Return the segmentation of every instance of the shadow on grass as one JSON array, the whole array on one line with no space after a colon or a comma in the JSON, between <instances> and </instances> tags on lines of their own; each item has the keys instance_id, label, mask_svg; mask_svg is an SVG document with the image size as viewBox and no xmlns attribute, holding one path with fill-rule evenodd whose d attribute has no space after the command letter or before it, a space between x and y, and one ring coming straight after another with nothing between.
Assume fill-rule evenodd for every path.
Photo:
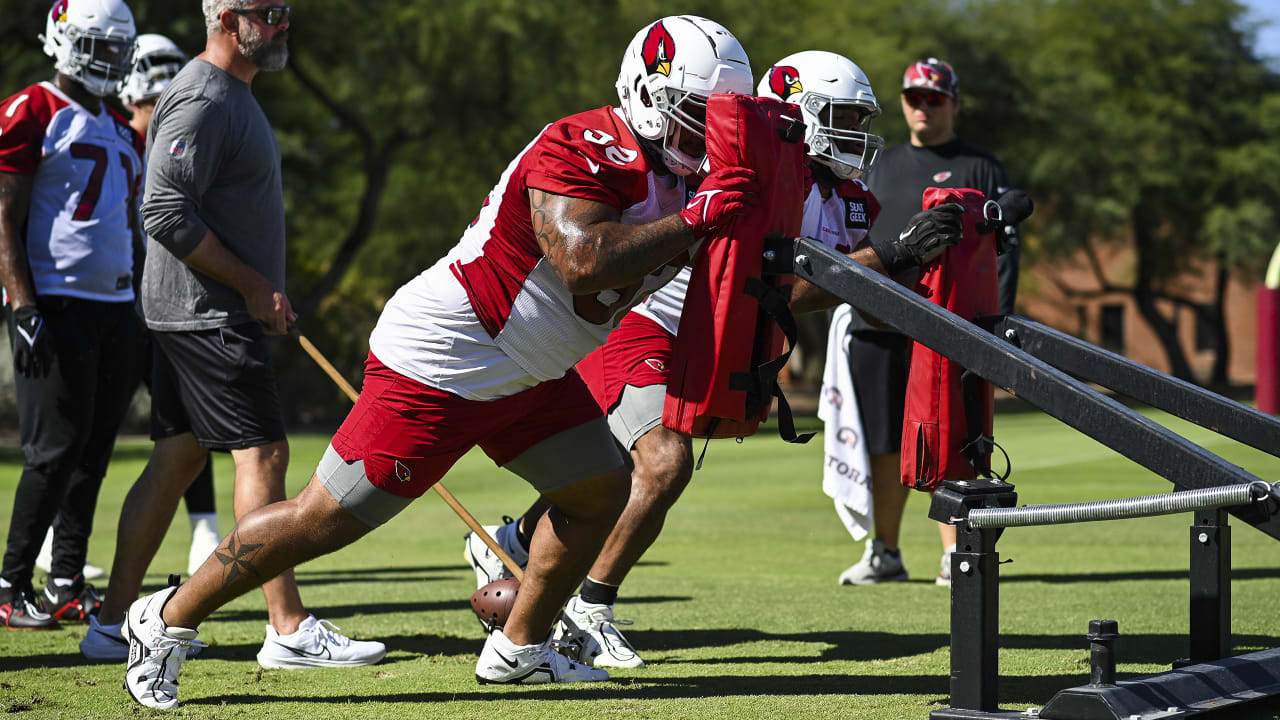
<instances>
[{"instance_id":1,"label":"shadow on grass","mask_svg":"<svg viewBox=\"0 0 1280 720\"><path fill-rule=\"evenodd\" d=\"M1001 574L1000 583L1029 582L1040 582L1056 584L1087 582L1132 581L1167 580L1189 580L1188 570L1149 570L1147 571L1134 571L1060 574L1031 573L1027 574ZM1231 570L1231 580L1280 579L1280 568L1242 568Z\"/></svg>"},{"instance_id":2,"label":"shadow on grass","mask_svg":"<svg viewBox=\"0 0 1280 720\"><path fill-rule=\"evenodd\" d=\"M629 677L606 683L570 686L551 686L535 689L520 686L479 688L472 692L437 692L319 696L252 694L230 694L184 700L184 705L251 705L283 702L294 703L345 704L355 702L415 703L459 701L531 700L559 701L572 700L595 702L682 699L704 699L708 697L864 695L933 695L931 705L945 706L949 690L947 677L940 675L919 675L897 676L832 674L797 676L758 676L724 675L697 677L666 677L645 671L644 677ZM1020 691L1047 699L1058 689L1079 684L1079 677L1061 675L1018 678Z\"/></svg>"},{"instance_id":3,"label":"shadow on grass","mask_svg":"<svg viewBox=\"0 0 1280 720\"><path fill-rule=\"evenodd\" d=\"M836 660L853 661L887 660L925 654L948 649L950 636L942 633L918 634L849 631L777 634L747 629L682 631L634 631L626 633L633 644L644 650L659 651L723 647L759 642L781 642L822 644L828 646L817 652L800 655L773 654L693 659L669 659L663 663L700 665L778 663L810 663ZM1139 634L1127 635L1122 633L1117 643L1117 658L1120 663L1167 664L1188 655L1188 637L1180 634ZM1068 635L1001 634L1000 639L1001 648L1017 650L1055 650L1080 651L1082 659L1087 660L1089 647L1084 633ZM1236 648L1280 647L1280 637L1253 635L1235 635L1232 642Z\"/></svg>"},{"instance_id":4,"label":"shadow on grass","mask_svg":"<svg viewBox=\"0 0 1280 720\"><path fill-rule=\"evenodd\" d=\"M938 702L945 705L949 682L945 674L926 676L871 676L823 674L764 677L735 675L671 678L645 672L643 677L624 678L612 684L544 690L453 692L347 697L296 697L246 694L191 699L190 704L248 704L278 702L416 702L450 700L527 699L658 699L740 695L919 694L938 695ZM837 632L774 634L751 630L697 630L693 631L638 631L631 634L634 644L648 651L670 651L731 646L757 642L813 643L825 646L817 652L803 655L776 654L690 659L671 658L660 662L653 669L678 665L723 666L789 663L818 666L829 661L877 661L931 653L948 648L948 635L870 632ZM413 660L421 656L475 656L482 644L480 638L418 634L378 638L387 644L389 654L383 665ZM1122 635L1116 650L1121 663L1165 665L1187 654L1187 637L1180 635ZM1087 663L1082 665L1080 674L1043 676L1000 676L1002 697L1045 702L1059 689L1088 683ZM1001 644L1004 649L1077 651L1083 664L1089 651L1082 635L1001 635ZM0 672L82 666L88 664L77 652L0 658ZM261 642L211 645L193 664L214 660L254 662ZM1239 635L1234 638L1235 647L1277 647L1280 637ZM421 606L403 602L392 609L397 612L412 611ZM1119 673L1120 678L1135 677L1136 673Z\"/></svg>"},{"instance_id":5,"label":"shadow on grass","mask_svg":"<svg viewBox=\"0 0 1280 720\"><path fill-rule=\"evenodd\" d=\"M946 634L902 634L875 632L850 632L774 634L751 630L704 630L700 631L638 631L627 634L636 646L653 653L706 648L729 647L757 642L811 643L825 645L821 650L801 655L773 654L754 654L687 659L671 658L660 661L658 665L688 665L703 666L757 664L810 664L840 661L862 662L890 660L948 650L949 638ZM475 656L483 643L481 638L418 634L374 638L386 643L389 653L388 662L396 662L422 655ZM1167 665L1188 654L1186 635L1122 635L1117 646L1118 661L1122 663ZM1082 633L1078 635L1001 635L1001 647L1010 650L1050 650L1079 651L1082 663L1088 660L1088 645ZM260 646L257 642L234 645L215 645L206 651L209 659L253 661ZM1239 635L1234 638L1236 648L1270 648L1280 646L1280 637ZM1072 685L1087 682L1087 665L1082 672ZM0 659L0 670L6 669L4 660ZM394 657L399 652L411 657Z\"/></svg>"},{"instance_id":6,"label":"shadow on grass","mask_svg":"<svg viewBox=\"0 0 1280 720\"><path fill-rule=\"evenodd\" d=\"M235 694L183 700L186 705L221 704L236 705L280 702L323 703L375 702L412 703L458 701L531 700L561 701L658 700L666 699L769 695L773 696L859 694L873 695L930 693L945 696L948 691L946 678L939 676L895 676L813 675L798 677L746 677L735 675L675 678L652 675L646 672L643 678L630 677L607 683L547 687L533 690L522 686L479 688L472 692L434 692L383 694L360 696L306 696Z\"/></svg>"}]
</instances>

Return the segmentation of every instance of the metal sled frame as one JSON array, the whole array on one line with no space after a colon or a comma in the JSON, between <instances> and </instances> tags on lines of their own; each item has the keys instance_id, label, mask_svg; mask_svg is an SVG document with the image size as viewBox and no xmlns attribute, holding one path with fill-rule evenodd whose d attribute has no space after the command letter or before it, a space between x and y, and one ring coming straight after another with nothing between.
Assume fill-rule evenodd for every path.
<instances>
[{"instance_id":1,"label":"metal sled frame","mask_svg":"<svg viewBox=\"0 0 1280 720\"><path fill-rule=\"evenodd\" d=\"M1080 377L1280 457L1280 420L1019 316L998 316L969 322L925 300L912 291L809 238L772 238L766 248L764 273L795 274L1170 481L1180 491L1258 482L1256 477L1085 384ZM998 540L1003 530L971 528L958 521L957 551L952 555L952 588L950 708L931 712L931 718L1138 718L1148 720L1189 716L1280 693L1280 648L1230 659L1230 557L1228 513L1280 540L1280 516L1275 499L1237 507L1196 512L1191 530L1191 621L1189 657L1170 672L1108 684L1089 685L1060 692L1039 714L1003 711L998 708ZM1014 486L997 480L948 481L935 495L930 517L946 522L965 516L968 509L1016 506Z\"/></svg>"}]
</instances>

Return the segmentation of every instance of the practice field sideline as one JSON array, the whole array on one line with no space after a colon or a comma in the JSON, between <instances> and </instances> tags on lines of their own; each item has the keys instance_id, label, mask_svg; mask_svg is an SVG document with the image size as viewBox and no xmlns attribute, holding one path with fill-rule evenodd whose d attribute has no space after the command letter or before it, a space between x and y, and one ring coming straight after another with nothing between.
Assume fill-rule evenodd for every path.
<instances>
[{"instance_id":1,"label":"practice field sideline","mask_svg":"<svg viewBox=\"0 0 1280 720\"><path fill-rule=\"evenodd\" d=\"M911 582L879 587L838 587L834 578L863 552L849 539L820 489L821 442L795 448L764 434L743 443L715 442L662 536L627 582L616 613L636 623L625 630L651 666L614 673L615 681L595 686L481 688L472 676L483 635L467 604L475 579L460 557L465 526L431 492L386 526L353 546L299 568L298 579L307 605L355 637L386 641L389 657L379 666L347 670L267 671L254 662L265 620L260 593L246 596L214 615L201 631L212 647L183 669L181 718L555 718L924 718L947 701L948 593L934 585L940 551L923 495L911 498L902 547ZM1042 706L1057 689L1088 682L1087 623L1094 618L1118 619L1120 676L1159 671L1186 654L1188 516L1018 530L1002 539L1001 631L1002 707ZM85 626L71 625L58 632L0 632L0 708L20 718L129 718L159 715L133 705L121 687L120 665L84 665L76 649ZM1012 457L1020 503L1071 502L1167 492L1170 484L1037 412L998 415L995 436ZM1280 547L1260 533L1236 522L1234 536L1233 624L1238 651L1280 646ZM530 488L473 452L444 481L483 523L521 511L533 497ZM149 455L149 443L129 440L118 445L101 497L89 560L104 565L111 559L120 502ZM1266 480L1280 478L1280 460L1156 414L1152 416ZM158 588L167 572L185 567L189 526L180 512L147 581ZM290 493L305 484L328 436L293 436ZM7 519L19 470L18 450L0 448L0 512ZM231 527L230 458L219 455L216 470L223 533ZM1239 717L1280 718L1280 707L1258 707Z\"/></svg>"}]
</instances>

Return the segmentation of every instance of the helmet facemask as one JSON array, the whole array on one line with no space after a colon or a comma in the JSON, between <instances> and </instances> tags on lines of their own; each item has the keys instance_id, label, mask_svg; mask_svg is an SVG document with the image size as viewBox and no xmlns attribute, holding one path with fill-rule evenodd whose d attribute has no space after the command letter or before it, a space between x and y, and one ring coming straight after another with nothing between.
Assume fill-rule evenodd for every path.
<instances>
[{"instance_id":1,"label":"helmet facemask","mask_svg":"<svg viewBox=\"0 0 1280 720\"><path fill-rule=\"evenodd\" d=\"M664 163L674 173L681 176L707 172L706 127L707 98L688 91L667 89L662 94L679 96L674 102L660 104L658 110L664 116L667 131L663 139L662 148Z\"/></svg>"},{"instance_id":2,"label":"helmet facemask","mask_svg":"<svg viewBox=\"0 0 1280 720\"><path fill-rule=\"evenodd\" d=\"M880 114L877 106L851 100L837 100L811 91L802 101L802 106L809 128L807 139L810 154L814 159L830 168L835 176L843 180L858 178L870 169L884 146L884 139L869 132L872 120Z\"/></svg>"},{"instance_id":3,"label":"helmet facemask","mask_svg":"<svg viewBox=\"0 0 1280 720\"><path fill-rule=\"evenodd\" d=\"M72 43L66 64L60 63L57 70L78 80L90 94L100 97L117 93L132 67L135 45L132 40L127 41L81 32L72 26L66 29L67 39Z\"/></svg>"},{"instance_id":4,"label":"helmet facemask","mask_svg":"<svg viewBox=\"0 0 1280 720\"><path fill-rule=\"evenodd\" d=\"M153 56L140 58L133 72L142 74L145 93L143 99L156 98L184 66L184 58L173 56Z\"/></svg>"}]
</instances>

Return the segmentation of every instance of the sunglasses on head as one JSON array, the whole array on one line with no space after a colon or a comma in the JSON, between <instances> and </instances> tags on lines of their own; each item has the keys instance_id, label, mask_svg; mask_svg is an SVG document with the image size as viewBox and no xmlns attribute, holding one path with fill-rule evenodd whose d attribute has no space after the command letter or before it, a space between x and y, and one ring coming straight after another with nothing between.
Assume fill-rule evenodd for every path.
<instances>
[{"instance_id":1,"label":"sunglasses on head","mask_svg":"<svg viewBox=\"0 0 1280 720\"><path fill-rule=\"evenodd\" d=\"M271 7L240 9L230 11L239 15L259 15L267 26L276 26L288 20L290 13L290 6L273 6Z\"/></svg>"},{"instance_id":2,"label":"sunglasses on head","mask_svg":"<svg viewBox=\"0 0 1280 720\"><path fill-rule=\"evenodd\" d=\"M910 91L906 91L902 94L910 106L917 107L923 104L933 107L937 107L943 105L948 98L944 93L927 91L914 90Z\"/></svg>"}]
</instances>

